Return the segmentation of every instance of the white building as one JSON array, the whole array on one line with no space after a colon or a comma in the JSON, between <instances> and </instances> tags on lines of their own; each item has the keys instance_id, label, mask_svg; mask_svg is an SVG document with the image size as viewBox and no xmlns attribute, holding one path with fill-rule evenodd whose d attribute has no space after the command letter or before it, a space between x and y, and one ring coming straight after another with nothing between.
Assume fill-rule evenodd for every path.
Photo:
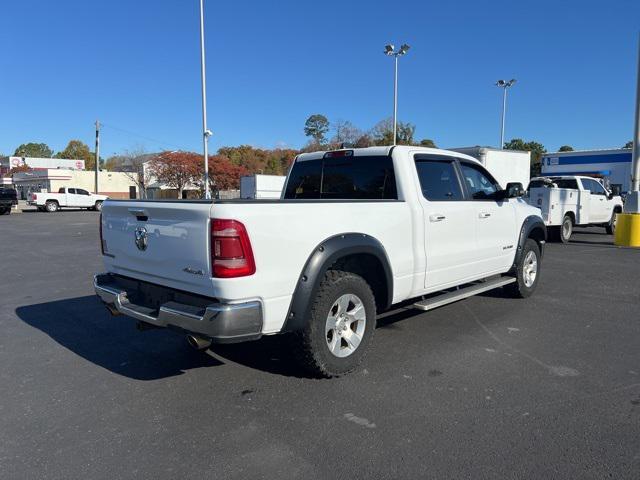
<instances>
[{"instance_id":1,"label":"white building","mask_svg":"<svg viewBox=\"0 0 640 480\"><path fill-rule=\"evenodd\" d=\"M541 160L541 175L588 175L602 178L613 187L618 187L622 193L630 190L632 149L611 149L607 150L578 151L545 153Z\"/></svg>"},{"instance_id":2,"label":"white building","mask_svg":"<svg viewBox=\"0 0 640 480\"><path fill-rule=\"evenodd\" d=\"M64 187L74 187L93 192L95 187L95 173L91 171L56 169L39 169L26 172L17 173L13 175L13 183L20 199L27 199L29 192L55 192ZM107 195L111 198L126 199L138 197L137 186L137 173L119 172L99 171L99 194Z\"/></svg>"}]
</instances>

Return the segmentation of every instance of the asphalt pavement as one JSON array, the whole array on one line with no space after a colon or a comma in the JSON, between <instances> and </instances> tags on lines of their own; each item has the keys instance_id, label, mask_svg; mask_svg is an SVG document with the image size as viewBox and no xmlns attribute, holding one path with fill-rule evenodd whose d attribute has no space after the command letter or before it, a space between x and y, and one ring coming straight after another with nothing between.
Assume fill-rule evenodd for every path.
<instances>
[{"instance_id":1,"label":"asphalt pavement","mask_svg":"<svg viewBox=\"0 0 640 480\"><path fill-rule=\"evenodd\" d=\"M354 374L334 380L307 379L294 363L280 336L238 345L215 346L205 354L190 349L181 335L165 330L137 331L133 319L110 316L92 292L92 275L102 270L98 236L98 213L85 211L0 216L0 477L4 479L225 478L233 479L513 478L640 479L640 250L617 248L603 229L578 230L569 245L548 244L538 290L530 300L515 300L495 291L426 313L400 308L381 316L366 364Z\"/></svg>"}]
</instances>

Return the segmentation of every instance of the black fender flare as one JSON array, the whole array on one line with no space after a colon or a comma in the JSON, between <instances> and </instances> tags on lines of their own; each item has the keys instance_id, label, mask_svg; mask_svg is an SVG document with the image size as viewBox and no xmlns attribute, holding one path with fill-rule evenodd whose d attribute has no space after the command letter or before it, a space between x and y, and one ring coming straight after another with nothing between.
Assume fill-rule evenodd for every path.
<instances>
[{"instance_id":1,"label":"black fender flare","mask_svg":"<svg viewBox=\"0 0 640 480\"><path fill-rule=\"evenodd\" d=\"M530 237L532 232L537 229L541 231L542 241L539 241L541 255L543 255L544 245L547 239L547 229L542 219L539 216L531 215L526 217L521 227L517 248L512 269L515 269L521 258L526 240Z\"/></svg>"},{"instance_id":2,"label":"black fender flare","mask_svg":"<svg viewBox=\"0 0 640 480\"><path fill-rule=\"evenodd\" d=\"M282 331L287 332L299 330L304 327L309 317L312 303L320 283L328 269L339 259L349 255L358 254L368 254L376 257L381 264L386 278L387 301L383 308L388 308L392 302L393 294L393 277L389 260L383 245L374 237L360 233L343 233L328 238L319 244L309 256L301 272L294 292L291 301L288 313Z\"/></svg>"}]
</instances>

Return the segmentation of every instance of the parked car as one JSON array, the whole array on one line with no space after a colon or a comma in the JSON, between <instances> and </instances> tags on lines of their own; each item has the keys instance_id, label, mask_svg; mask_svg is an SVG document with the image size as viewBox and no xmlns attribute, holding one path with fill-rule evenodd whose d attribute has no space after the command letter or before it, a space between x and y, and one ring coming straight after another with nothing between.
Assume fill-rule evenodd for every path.
<instances>
[{"instance_id":1,"label":"parked car","mask_svg":"<svg viewBox=\"0 0 640 480\"><path fill-rule=\"evenodd\" d=\"M540 207L544 221L549 230L549 237L564 243L568 242L573 232L574 226L600 226L605 228L608 234L614 234L616 223L616 214L623 212L623 201L621 197L606 189L600 181L587 176L568 176L537 177L531 180L528 189L528 200L531 205Z\"/></svg>"},{"instance_id":2,"label":"parked car","mask_svg":"<svg viewBox=\"0 0 640 480\"><path fill-rule=\"evenodd\" d=\"M197 348L207 348L211 342L234 342L259 339L263 335L290 332L298 360L315 375L332 376L350 372L360 363L369 346L375 329L376 313L411 299L415 309L427 310L502 286L514 297L529 297L538 285L546 230L539 211L522 200L523 186L514 182L503 189L477 160L457 152L399 145L300 154L289 172L281 200L170 201L105 201L101 217L101 244L106 273L94 276L94 289L113 314L124 314L138 320L141 327L171 327L186 332L188 341Z\"/></svg>"},{"instance_id":3,"label":"parked car","mask_svg":"<svg viewBox=\"0 0 640 480\"><path fill-rule=\"evenodd\" d=\"M18 204L17 193L15 189L11 188L0 188L0 215L10 214L13 206Z\"/></svg>"},{"instance_id":4,"label":"parked car","mask_svg":"<svg viewBox=\"0 0 640 480\"><path fill-rule=\"evenodd\" d=\"M28 201L28 205L36 206L40 211L55 212L63 208L83 208L100 211L103 203L109 196L99 195L90 193L86 190L78 188L61 187L57 193L51 193L33 192L29 193Z\"/></svg>"}]
</instances>

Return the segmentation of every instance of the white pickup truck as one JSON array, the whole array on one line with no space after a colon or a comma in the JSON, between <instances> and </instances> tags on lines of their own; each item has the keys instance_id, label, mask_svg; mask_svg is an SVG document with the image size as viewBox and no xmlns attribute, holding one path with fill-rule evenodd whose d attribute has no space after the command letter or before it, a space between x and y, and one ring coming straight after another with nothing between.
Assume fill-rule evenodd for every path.
<instances>
[{"instance_id":1,"label":"white pickup truck","mask_svg":"<svg viewBox=\"0 0 640 480\"><path fill-rule=\"evenodd\" d=\"M86 189L62 187L57 193L39 192L31 192L27 200L28 205L36 206L39 211L55 212L63 208L83 208L100 211L103 203L108 197L108 196L89 193Z\"/></svg>"},{"instance_id":2,"label":"white pickup truck","mask_svg":"<svg viewBox=\"0 0 640 480\"><path fill-rule=\"evenodd\" d=\"M623 212L623 202L620 196L615 195L609 191L596 179L588 176L565 176L536 177L532 179L528 188L528 203L541 209L543 219L549 231L549 237L566 244L572 235L574 226L603 226L608 234L614 234L616 223L616 214Z\"/></svg>"},{"instance_id":3,"label":"white pickup truck","mask_svg":"<svg viewBox=\"0 0 640 480\"><path fill-rule=\"evenodd\" d=\"M233 342L257 339L264 335L290 332L300 362L316 376L334 376L349 372L358 365L372 340L377 313L409 299L416 309L427 310L498 287L517 297L529 297L538 285L546 228L538 210L522 200L523 186L516 182L503 189L477 160L458 152L400 145L301 154L295 160L287 178L281 200L178 201L106 200L101 215L101 245L106 273L94 276L94 289L113 315L122 314L138 319L140 327L170 327L186 333L190 345L205 349L213 342Z\"/></svg>"}]
</instances>

